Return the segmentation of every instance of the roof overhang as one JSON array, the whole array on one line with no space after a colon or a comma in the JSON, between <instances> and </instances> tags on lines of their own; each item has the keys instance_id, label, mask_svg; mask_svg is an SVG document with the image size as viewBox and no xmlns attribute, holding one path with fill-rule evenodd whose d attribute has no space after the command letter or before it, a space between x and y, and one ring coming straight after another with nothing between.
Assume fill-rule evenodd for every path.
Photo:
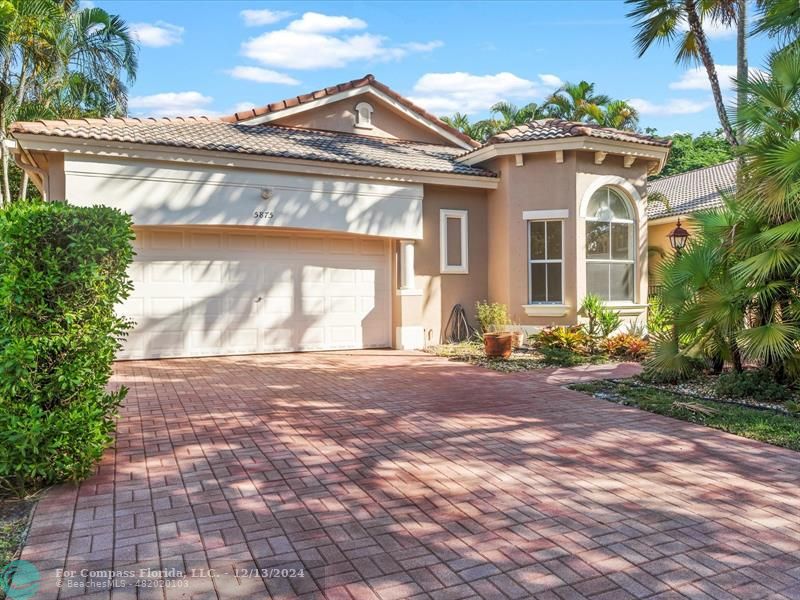
<instances>
[{"instance_id":1,"label":"roof overhang","mask_svg":"<svg viewBox=\"0 0 800 600\"><path fill-rule=\"evenodd\" d=\"M674 224L678 219L685 220L692 218L691 213L677 213L655 218L648 219L648 226L654 225L658 225L670 223Z\"/></svg>"},{"instance_id":2,"label":"roof overhang","mask_svg":"<svg viewBox=\"0 0 800 600\"><path fill-rule=\"evenodd\" d=\"M238 122L243 125L255 125L266 124L280 120L288 116L300 113L346 99L366 94L373 95L389 105L396 111L420 125L432 131L457 146L466 150L472 150L473 146L465 141L404 105L382 91L371 85L364 86L350 89L326 96L288 108L247 119Z\"/></svg>"},{"instance_id":3,"label":"roof overhang","mask_svg":"<svg viewBox=\"0 0 800 600\"><path fill-rule=\"evenodd\" d=\"M499 179L495 177L377 167L334 162L276 157L261 155L183 148L163 145L128 143L100 140L93 140L36 134L15 133L14 137L18 142L18 150L113 157L145 160L184 163L227 168L236 168L282 172L292 172L328 176L441 185L455 187L494 189L498 187Z\"/></svg>"},{"instance_id":4,"label":"roof overhang","mask_svg":"<svg viewBox=\"0 0 800 600\"><path fill-rule=\"evenodd\" d=\"M603 152L608 154L624 156L644 160L655 164L649 170L650 174L655 174L661 171L665 164L670 151L669 147L656 146L631 142L625 142L601 139L589 136L580 136L549 140L507 142L485 146L459 157L457 161L467 165L473 166L500 156L572 150L592 152Z\"/></svg>"}]
</instances>

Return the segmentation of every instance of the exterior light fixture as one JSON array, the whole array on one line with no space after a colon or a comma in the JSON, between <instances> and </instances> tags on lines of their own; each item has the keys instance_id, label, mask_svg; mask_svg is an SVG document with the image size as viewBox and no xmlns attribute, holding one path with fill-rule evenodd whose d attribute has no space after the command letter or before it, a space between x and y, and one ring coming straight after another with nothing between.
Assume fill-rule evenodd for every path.
<instances>
[{"instance_id":1,"label":"exterior light fixture","mask_svg":"<svg viewBox=\"0 0 800 600\"><path fill-rule=\"evenodd\" d=\"M678 255L685 247L688 239L690 235L688 231L681 226L680 217L677 222L677 226L667 235L671 246Z\"/></svg>"}]
</instances>

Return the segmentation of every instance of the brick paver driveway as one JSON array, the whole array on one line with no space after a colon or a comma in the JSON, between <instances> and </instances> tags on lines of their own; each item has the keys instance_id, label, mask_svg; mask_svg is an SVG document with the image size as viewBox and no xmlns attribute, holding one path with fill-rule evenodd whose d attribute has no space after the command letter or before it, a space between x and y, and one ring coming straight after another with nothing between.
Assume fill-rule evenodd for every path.
<instances>
[{"instance_id":1,"label":"brick paver driveway","mask_svg":"<svg viewBox=\"0 0 800 600\"><path fill-rule=\"evenodd\" d=\"M116 381L132 388L119 425L117 451L108 453L97 475L80 486L53 489L37 508L24 556L45 571L39 598L71 597L92 589L91 598L227 598L316 597L341 598L744 598L800 598L800 461L795 453L594 399L557 387L562 379L544 372L507 375L417 354L378 351L346 354L283 355L118 363ZM109 574L88 572L114 570L115 584L162 585L161 571L170 587L116 587L112 596L104 588ZM56 569L65 567L61 590L56 589Z\"/></svg>"}]
</instances>

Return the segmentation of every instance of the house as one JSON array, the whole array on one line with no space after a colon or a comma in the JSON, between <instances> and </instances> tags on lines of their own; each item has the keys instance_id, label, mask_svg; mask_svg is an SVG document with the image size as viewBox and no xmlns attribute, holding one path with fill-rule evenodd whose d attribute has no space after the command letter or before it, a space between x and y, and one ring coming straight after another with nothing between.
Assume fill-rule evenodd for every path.
<instances>
[{"instance_id":1,"label":"house","mask_svg":"<svg viewBox=\"0 0 800 600\"><path fill-rule=\"evenodd\" d=\"M119 358L142 358L378 347L417 348L437 342L453 305L463 304L471 318L476 300L505 302L514 321L528 328L577 322L579 304L587 292L595 292L630 319L644 318L648 291L646 177L661 171L669 151L669 142L644 135L552 119L515 127L479 145L370 76L219 119L82 119L15 123L16 159L48 200L115 206L134 215L137 257L131 271L135 291L121 310L137 322Z\"/></svg>"},{"instance_id":2,"label":"house","mask_svg":"<svg viewBox=\"0 0 800 600\"><path fill-rule=\"evenodd\" d=\"M648 183L648 192L650 200L647 207L649 243L651 248L650 259L650 279L654 280L655 270L662 258L672 251L667 235L676 227L679 218L682 225L691 235L693 228L692 214L699 211L722 207L723 195L735 192L736 184L737 162L732 160L723 163L653 180Z\"/></svg>"}]
</instances>

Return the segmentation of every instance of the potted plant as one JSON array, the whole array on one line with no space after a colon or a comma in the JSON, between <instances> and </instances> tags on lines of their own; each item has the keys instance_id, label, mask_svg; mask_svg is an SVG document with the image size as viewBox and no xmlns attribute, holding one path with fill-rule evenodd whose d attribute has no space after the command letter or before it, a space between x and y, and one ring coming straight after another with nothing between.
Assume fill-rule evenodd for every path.
<instances>
[{"instance_id":1,"label":"potted plant","mask_svg":"<svg viewBox=\"0 0 800 600\"><path fill-rule=\"evenodd\" d=\"M512 352L515 336L513 332L504 329L510 322L507 307L503 304L498 303L476 302L477 319L483 333L484 348L487 358L509 358Z\"/></svg>"}]
</instances>

